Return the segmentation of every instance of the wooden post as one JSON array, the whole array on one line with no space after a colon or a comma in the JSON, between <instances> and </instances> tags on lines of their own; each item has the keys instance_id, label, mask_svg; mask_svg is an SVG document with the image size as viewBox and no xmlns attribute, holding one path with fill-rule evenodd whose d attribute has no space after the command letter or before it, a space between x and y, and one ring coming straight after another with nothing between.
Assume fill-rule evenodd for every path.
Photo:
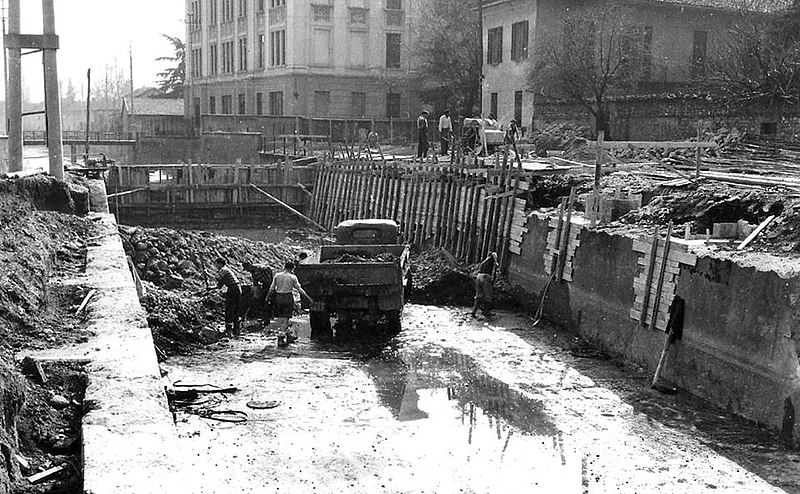
<instances>
[{"instance_id":1,"label":"wooden post","mask_svg":"<svg viewBox=\"0 0 800 494\"><path fill-rule=\"evenodd\" d=\"M64 175L63 164L63 156L61 110L56 47L44 47L43 52L45 101L47 136L47 143L49 155L49 170L51 175L62 180ZM53 0L42 0L44 40L49 36L55 36L55 14Z\"/></svg>"},{"instance_id":2,"label":"wooden post","mask_svg":"<svg viewBox=\"0 0 800 494\"><path fill-rule=\"evenodd\" d=\"M7 73L6 96L7 119L8 125L8 172L18 172L23 170L23 137L22 114L23 110L22 91L22 70L21 47L9 47L7 41L4 47L7 53L8 75ZM21 35L21 21L20 0L9 0L8 5L8 38Z\"/></svg>"},{"instance_id":3,"label":"wooden post","mask_svg":"<svg viewBox=\"0 0 800 494\"><path fill-rule=\"evenodd\" d=\"M660 239L659 228L656 226L653 236L649 261L647 265L647 269L645 283L645 289L640 317L640 325L646 325L646 316L648 307L653 276L654 272L659 240Z\"/></svg>"},{"instance_id":4,"label":"wooden post","mask_svg":"<svg viewBox=\"0 0 800 494\"><path fill-rule=\"evenodd\" d=\"M701 167L702 163L700 142L701 144L701 131L700 124L698 121L697 128L697 137L696 160L696 172L695 177L697 180L700 176Z\"/></svg>"},{"instance_id":5,"label":"wooden post","mask_svg":"<svg viewBox=\"0 0 800 494\"><path fill-rule=\"evenodd\" d=\"M673 223L671 220L668 225L667 235L665 243L661 267L660 268L659 278L657 283L655 300L653 304L653 315L651 321L651 328L656 328L658 313L661 302L661 295L663 290L663 286L666 268L668 261L669 252L671 244L671 237L673 229Z\"/></svg>"},{"instance_id":6,"label":"wooden post","mask_svg":"<svg viewBox=\"0 0 800 494\"><path fill-rule=\"evenodd\" d=\"M602 168L604 156L603 155L604 131L600 130L598 133L596 145L596 155L595 172L593 194L594 203L590 219L591 221L590 227L595 228L598 222L598 218L600 210L600 181L602 173Z\"/></svg>"}]
</instances>

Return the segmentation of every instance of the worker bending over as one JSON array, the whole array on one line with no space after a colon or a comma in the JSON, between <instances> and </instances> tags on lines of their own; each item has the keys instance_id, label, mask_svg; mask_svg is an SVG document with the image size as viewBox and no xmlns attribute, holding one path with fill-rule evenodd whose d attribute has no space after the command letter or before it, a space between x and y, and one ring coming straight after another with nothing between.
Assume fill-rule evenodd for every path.
<instances>
[{"instance_id":1,"label":"worker bending over","mask_svg":"<svg viewBox=\"0 0 800 494\"><path fill-rule=\"evenodd\" d=\"M313 301L306 293L301 286L296 276L293 272L295 266L294 262L290 261L285 263L283 271L275 275L267 295L268 300L275 292L273 316L278 319L282 329L278 336L278 345L283 346L293 341L298 340L296 334L289 329L289 321L293 313L294 303L293 294L294 290L313 303Z\"/></svg>"},{"instance_id":2,"label":"worker bending over","mask_svg":"<svg viewBox=\"0 0 800 494\"><path fill-rule=\"evenodd\" d=\"M241 290L238 279L233 272L227 265L226 259L220 257L216 259L215 264L218 270L217 277L217 288L227 287L225 299L225 333L230 336L236 337L240 336L239 310L241 299Z\"/></svg>"},{"instance_id":3,"label":"worker bending over","mask_svg":"<svg viewBox=\"0 0 800 494\"><path fill-rule=\"evenodd\" d=\"M243 269L251 274L253 284L252 303L251 308L255 308L257 313L261 311L263 320L265 324L269 324L270 315L267 309L267 292L272 283L274 277L272 268L265 264L253 264L245 261L242 265Z\"/></svg>"},{"instance_id":4,"label":"worker bending over","mask_svg":"<svg viewBox=\"0 0 800 494\"><path fill-rule=\"evenodd\" d=\"M496 252L493 252L480 264L475 283L475 297L471 315L476 318L477 310L480 308L485 317L491 317L491 307L493 296L493 277L498 263Z\"/></svg>"}]
</instances>

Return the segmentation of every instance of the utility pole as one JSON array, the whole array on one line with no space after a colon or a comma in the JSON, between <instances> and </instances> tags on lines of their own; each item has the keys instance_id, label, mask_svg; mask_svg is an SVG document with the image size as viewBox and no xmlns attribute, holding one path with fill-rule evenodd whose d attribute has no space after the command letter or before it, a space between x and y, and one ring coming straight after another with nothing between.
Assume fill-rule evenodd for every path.
<instances>
[{"instance_id":1,"label":"utility pole","mask_svg":"<svg viewBox=\"0 0 800 494\"><path fill-rule=\"evenodd\" d=\"M87 71L87 82L86 105L86 112L85 135L85 144L84 163L89 157L90 146L89 144L90 122L90 115L91 87L91 67Z\"/></svg>"},{"instance_id":2,"label":"utility pole","mask_svg":"<svg viewBox=\"0 0 800 494\"><path fill-rule=\"evenodd\" d=\"M3 49L3 69L5 97L4 96L5 101L8 101L8 68L7 51ZM2 34L4 38L7 33L6 22L6 9L4 0L0 0L0 17L2 17ZM6 114L5 125L4 129L7 136L8 133L8 117Z\"/></svg>"},{"instance_id":3,"label":"utility pole","mask_svg":"<svg viewBox=\"0 0 800 494\"><path fill-rule=\"evenodd\" d=\"M62 135L61 106L57 65L57 54L58 42L55 32L55 13L53 0L42 0L43 20L43 50L44 72L45 102L45 109L47 117L47 142L49 154L49 164L50 174L59 179L63 179L63 158ZM55 43L46 43L48 37L55 38Z\"/></svg>"},{"instance_id":4,"label":"utility pole","mask_svg":"<svg viewBox=\"0 0 800 494\"><path fill-rule=\"evenodd\" d=\"M8 70L6 92L7 92L6 109L8 125L8 168L10 172L22 171L23 165L22 107L22 82L21 59L21 48L18 41L12 44L10 42L21 34L20 16L20 0L9 0L8 13L9 33L4 38L4 44L7 52Z\"/></svg>"},{"instance_id":5,"label":"utility pole","mask_svg":"<svg viewBox=\"0 0 800 494\"><path fill-rule=\"evenodd\" d=\"M132 47L132 42L129 45L129 50L130 72L130 88L131 92L130 103L130 114L134 114L134 89L133 70Z\"/></svg>"},{"instance_id":6,"label":"utility pole","mask_svg":"<svg viewBox=\"0 0 800 494\"><path fill-rule=\"evenodd\" d=\"M479 115L483 115L483 82L484 74L483 76L484 61L483 38L483 0L478 0L479 28L479 40L480 48L479 55L480 59L479 88L478 100L479 104Z\"/></svg>"},{"instance_id":7,"label":"utility pole","mask_svg":"<svg viewBox=\"0 0 800 494\"><path fill-rule=\"evenodd\" d=\"M9 33L3 37L8 59L7 106L9 147L9 171L21 171L23 166L22 83L21 58L23 48L43 53L45 102L45 109L47 125L47 142L49 154L49 173L59 179L63 179L63 159L60 96L58 78L56 50L60 47L58 37L55 33L55 16L53 0L42 0L43 22L43 35L22 35L20 24L20 0L9 0Z\"/></svg>"}]
</instances>

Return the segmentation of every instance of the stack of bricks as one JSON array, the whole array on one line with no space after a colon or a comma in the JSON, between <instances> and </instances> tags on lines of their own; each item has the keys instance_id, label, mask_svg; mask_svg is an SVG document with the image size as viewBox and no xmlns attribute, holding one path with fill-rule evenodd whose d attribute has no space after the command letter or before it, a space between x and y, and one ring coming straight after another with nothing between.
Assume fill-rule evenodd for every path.
<instances>
[{"instance_id":1,"label":"stack of bricks","mask_svg":"<svg viewBox=\"0 0 800 494\"><path fill-rule=\"evenodd\" d=\"M580 244L579 236L585 222L583 218L573 215L567 240L567 247L562 278L563 281L572 281L574 268L573 261L576 251ZM550 228L547 238L547 249L544 256L544 264L545 272L550 276L553 272L560 249L560 239L556 238L558 231L558 226L559 220L558 215L550 218L549 226Z\"/></svg>"},{"instance_id":2,"label":"stack of bricks","mask_svg":"<svg viewBox=\"0 0 800 494\"><path fill-rule=\"evenodd\" d=\"M633 251L639 253L638 260L638 272L633 282L635 297L634 305L630 312L630 317L642 323L666 332L670 306L676 294L677 279L680 274L681 265L696 266L697 256L688 252L687 245L672 237L666 263L660 296L660 300L656 301L661 268L664 259L665 239L659 239L655 259L651 261L652 242L647 240L638 240L633 242ZM646 290L650 291L647 308L644 320L642 320L642 312ZM648 269L653 264L652 281L647 288ZM656 306L658 310L655 324L652 324L653 313Z\"/></svg>"}]
</instances>

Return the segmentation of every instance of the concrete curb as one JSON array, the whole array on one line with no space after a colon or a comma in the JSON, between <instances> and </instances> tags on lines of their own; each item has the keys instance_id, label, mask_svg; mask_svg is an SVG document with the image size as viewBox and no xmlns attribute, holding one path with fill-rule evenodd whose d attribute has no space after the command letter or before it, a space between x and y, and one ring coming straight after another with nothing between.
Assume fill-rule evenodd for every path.
<instances>
[{"instance_id":1,"label":"concrete curb","mask_svg":"<svg viewBox=\"0 0 800 494\"><path fill-rule=\"evenodd\" d=\"M175 436L176 432L164 391L151 334L130 273L114 217L109 214L99 214L99 245L87 247L86 283L99 291L89 305L91 319L89 327L96 335L90 342L88 373L89 381L85 401L88 410L83 420L84 490L87 494L150 494L183 492Z\"/></svg>"}]
</instances>

